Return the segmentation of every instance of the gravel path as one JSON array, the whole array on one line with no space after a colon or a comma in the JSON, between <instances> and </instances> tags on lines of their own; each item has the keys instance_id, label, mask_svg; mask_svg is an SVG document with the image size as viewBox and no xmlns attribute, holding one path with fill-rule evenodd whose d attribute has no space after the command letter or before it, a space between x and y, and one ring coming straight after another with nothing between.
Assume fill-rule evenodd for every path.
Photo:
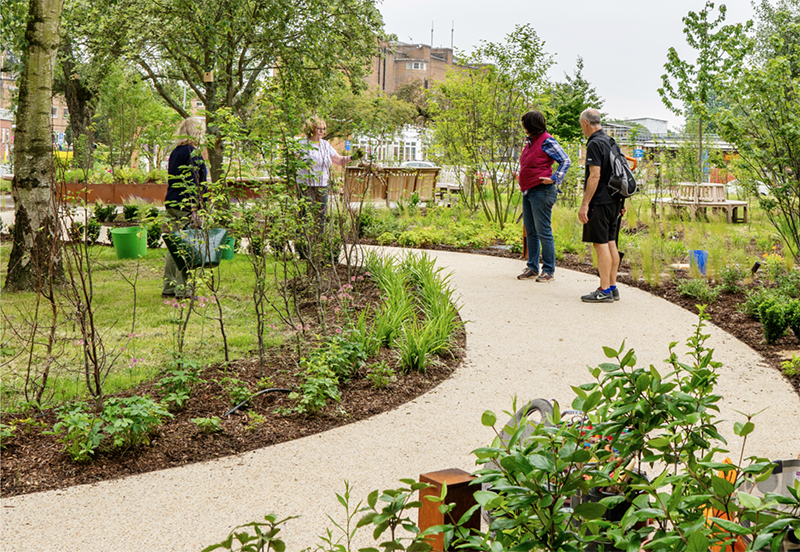
<instances>
[{"instance_id":1,"label":"gravel path","mask_svg":"<svg viewBox=\"0 0 800 552\"><path fill-rule=\"evenodd\" d=\"M333 493L343 492L345 479L354 486L353 497L364 498L372 489L396 487L397 479L451 467L471 470L475 467L470 451L491 441L492 432L479 424L483 410L509 411L514 394L522 400L543 397L569 403L573 395L570 387L590 380L585 367L603 362L602 345L618 347L623 340L636 350L639 363L661 365L671 341L685 342L697 320L693 314L637 289L622 287L622 300L614 304L582 304L578 297L598 285L595 277L558 269L554 283L544 284L514 279L524 266L521 261L446 252L431 252L451 272L462 304L461 313L467 324L467 353L465 365L439 387L396 410L322 434L228 458L118 480L2 500L2 551L16 551L197 551L224 538L233 526L260 519L267 513L302 516L287 523L282 533L291 552L315 545L318 537L330 525L326 513L340 521L344 514ZM800 399L774 369L765 366L757 353L725 332L709 325L715 359L724 363L719 391L724 397L721 416L730 422L719 428L735 452L741 443L731 432L736 410L749 413L767 409L756 418L756 431L749 437L747 453L776 458L795 458L800 450Z\"/></svg>"}]
</instances>

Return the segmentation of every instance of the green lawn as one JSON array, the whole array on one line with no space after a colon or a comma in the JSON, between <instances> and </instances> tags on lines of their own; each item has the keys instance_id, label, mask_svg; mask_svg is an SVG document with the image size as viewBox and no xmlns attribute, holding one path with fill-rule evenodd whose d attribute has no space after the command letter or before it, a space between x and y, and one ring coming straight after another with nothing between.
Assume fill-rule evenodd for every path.
<instances>
[{"instance_id":1,"label":"green lawn","mask_svg":"<svg viewBox=\"0 0 800 552\"><path fill-rule=\"evenodd\" d=\"M113 393L152 378L168 366L176 349L176 332L180 328L181 304L162 299L161 291L165 249L150 250L141 261L117 259L112 247L95 246L91 248L94 310L108 359L115 359L105 385L106 393ZM33 347L33 361L31 357L30 337L36 310L36 295L32 293L4 293L2 303L2 329L0 333L2 409L15 411L25 399L24 384L27 373L37 374L45 364L42 345L51 320L49 304L42 300L39 305L37 345ZM218 292L231 360L246 357L256 348L255 319L252 303L252 273L247 256L237 254L232 261L223 261L217 272L220 284ZM85 396L85 390L80 333L74 321L75 308L67 301L62 289L57 297L61 308L57 331L56 362L51 372L50 401L61 401ZM210 301L199 300L187 326L184 356L208 364L223 361L224 357L217 306ZM0 254L4 279L10 249L7 245ZM195 296L211 298L212 293L208 289L197 288ZM282 337L276 333L266 337L269 345L278 343ZM280 322L276 319L276 332L280 330Z\"/></svg>"}]
</instances>

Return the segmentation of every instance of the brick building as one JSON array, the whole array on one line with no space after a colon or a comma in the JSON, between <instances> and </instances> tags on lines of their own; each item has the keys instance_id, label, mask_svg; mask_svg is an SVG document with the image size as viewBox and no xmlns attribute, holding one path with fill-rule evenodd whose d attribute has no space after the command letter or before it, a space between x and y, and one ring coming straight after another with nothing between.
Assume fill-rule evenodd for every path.
<instances>
[{"instance_id":1,"label":"brick building","mask_svg":"<svg viewBox=\"0 0 800 552\"><path fill-rule=\"evenodd\" d=\"M454 58L452 48L432 48L428 45L420 44L409 44L400 42L382 43L380 50L380 54L372 59L372 72L367 78L367 83L370 87L379 89L389 94L395 93L399 87L409 82L418 81L423 88L428 88L432 83L444 81L447 71L453 68L461 68Z\"/></svg>"},{"instance_id":2,"label":"brick building","mask_svg":"<svg viewBox=\"0 0 800 552\"><path fill-rule=\"evenodd\" d=\"M12 155L14 127L15 129L14 105L17 89L17 75L7 70L6 61L16 65L17 61L10 52L0 52L0 163L10 163ZM64 97L57 96L52 99L51 110L51 125L53 136L53 144L56 149L67 149L65 137L66 130L69 125L69 115Z\"/></svg>"}]
</instances>

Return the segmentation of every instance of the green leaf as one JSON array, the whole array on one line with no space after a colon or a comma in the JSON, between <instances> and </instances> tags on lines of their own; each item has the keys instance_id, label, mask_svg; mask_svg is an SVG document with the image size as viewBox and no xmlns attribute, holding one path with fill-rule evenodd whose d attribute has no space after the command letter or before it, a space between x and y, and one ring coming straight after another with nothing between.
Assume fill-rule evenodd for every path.
<instances>
[{"instance_id":1,"label":"green leaf","mask_svg":"<svg viewBox=\"0 0 800 552\"><path fill-rule=\"evenodd\" d=\"M584 399L588 396L585 390L578 386L571 386L572 390L581 398Z\"/></svg>"},{"instance_id":2,"label":"green leaf","mask_svg":"<svg viewBox=\"0 0 800 552\"><path fill-rule=\"evenodd\" d=\"M497 417L492 411L488 410L483 413L481 418L481 422L483 426L488 427L493 427L497 421Z\"/></svg>"},{"instance_id":3,"label":"green leaf","mask_svg":"<svg viewBox=\"0 0 800 552\"><path fill-rule=\"evenodd\" d=\"M695 532L690 535L688 539L687 546L687 552L708 552L709 548L709 541L707 537L701 532Z\"/></svg>"},{"instance_id":4,"label":"green leaf","mask_svg":"<svg viewBox=\"0 0 800 552\"><path fill-rule=\"evenodd\" d=\"M548 473L553 473L555 470L555 465L552 459L544 455L540 454L534 454L529 457L530 463L536 468L540 470L544 471Z\"/></svg>"},{"instance_id":5,"label":"green leaf","mask_svg":"<svg viewBox=\"0 0 800 552\"><path fill-rule=\"evenodd\" d=\"M734 431L737 436L743 437L749 435L753 431L755 426L752 422L747 422L743 424L739 422L734 422Z\"/></svg>"},{"instance_id":6,"label":"green leaf","mask_svg":"<svg viewBox=\"0 0 800 552\"><path fill-rule=\"evenodd\" d=\"M759 508L762 504L761 500L757 497L742 491L738 491L737 495L739 502L746 508L755 510Z\"/></svg>"},{"instance_id":7,"label":"green leaf","mask_svg":"<svg viewBox=\"0 0 800 552\"><path fill-rule=\"evenodd\" d=\"M370 512L366 514L358 521L357 526L359 528L363 527L372 523L373 519L379 514L376 512Z\"/></svg>"},{"instance_id":8,"label":"green leaf","mask_svg":"<svg viewBox=\"0 0 800 552\"><path fill-rule=\"evenodd\" d=\"M642 373L637 377L636 384L636 389L637 393L641 393L649 387L651 379L651 376L647 373Z\"/></svg>"},{"instance_id":9,"label":"green leaf","mask_svg":"<svg viewBox=\"0 0 800 552\"><path fill-rule=\"evenodd\" d=\"M761 532L756 538L753 543L752 550L760 550L766 546L774 536L774 534L769 532Z\"/></svg>"},{"instance_id":10,"label":"green leaf","mask_svg":"<svg viewBox=\"0 0 800 552\"><path fill-rule=\"evenodd\" d=\"M583 405L583 412L590 412L595 409L602 399L602 395L600 391L594 391L588 396Z\"/></svg>"},{"instance_id":11,"label":"green leaf","mask_svg":"<svg viewBox=\"0 0 800 552\"><path fill-rule=\"evenodd\" d=\"M712 517L713 522L721 527L726 531L732 534L736 535L740 535L749 533L749 530L738 523L716 517Z\"/></svg>"},{"instance_id":12,"label":"green leaf","mask_svg":"<svg viewBox=\"0 0 800 552\"><path fill-rule=\"evenodd\" d=\"M574 508L575 515L588 520L601 518L607 510L606 506L600 503L590 502L586 502L578 505Z\"/></svg>"},{"instance_id":13,"label":"green leaf","mask_svg":"<svg viewBox=\"0 0 800 552\"><path fill-rule=\"evenodd\" d=\"M721 477L717 476L712 476L712 486L715 496L722 498L726 498L732 495L735 488L733 484L727 480Z\"/></svg>"},{"instance_id":14,"label":"green leaf","mask_svg":"<svg viewBox=\"0 0 800 552\"><path fill-rule=\"evenodd\" d=\"M618 356L618 352L612 348L606 347L604 345L603 349L605 356L610 359L615 358Z\"/></svg>"},{"instance_id":15,"label":"green leaf","mask_svg":"<svg viewBox=\"0 0 800 552\"><path fill-rule=\"evenodd\" d=\"M489 502L494 499L498 497L497 493L489 491L476 491L474 494L474 498L479 505L484 506Z\"/></svg>"}]
</instances>

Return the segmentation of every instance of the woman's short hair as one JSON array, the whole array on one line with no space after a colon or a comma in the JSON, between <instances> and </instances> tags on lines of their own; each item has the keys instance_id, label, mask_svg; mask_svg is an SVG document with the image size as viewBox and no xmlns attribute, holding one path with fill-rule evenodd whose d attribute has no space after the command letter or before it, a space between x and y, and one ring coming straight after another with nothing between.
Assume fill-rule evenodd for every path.
<instances>
[{"instance_id":1,"label":"woman's short hair","mask_svg":"<svg viewBox=\"0 0 800 552\"><path fill-rule=\"evenodd\" d=\"M176 146L189 144L190 143L196 144L201 141L203 134L203 120L197 117L190 117L181 122L176 132Z\"/></svg>"},{"instance_id":2,"label":"woman's short hair","mask_svg":"<svg viewBox=\"0 0 800 552\"><path fill-rule=\"evenodd\" d=\"M539 110L533 110L524 114L521 119L523 127L527 131L529 135L539 135L546 132L546 123L544 115Z\"/></svg>"},{"instance_id":3,"label":"woman's short hair","mask_svg":"<svg viewBox=\"0 0 800 552\"><path fill-rule=\"evenodd\" d=\"M325 121L316 115L310 117L305 121L304 126L304 132L307 138L311 138L318 127L326 126Z\"/></svg>"}]
</instances>

